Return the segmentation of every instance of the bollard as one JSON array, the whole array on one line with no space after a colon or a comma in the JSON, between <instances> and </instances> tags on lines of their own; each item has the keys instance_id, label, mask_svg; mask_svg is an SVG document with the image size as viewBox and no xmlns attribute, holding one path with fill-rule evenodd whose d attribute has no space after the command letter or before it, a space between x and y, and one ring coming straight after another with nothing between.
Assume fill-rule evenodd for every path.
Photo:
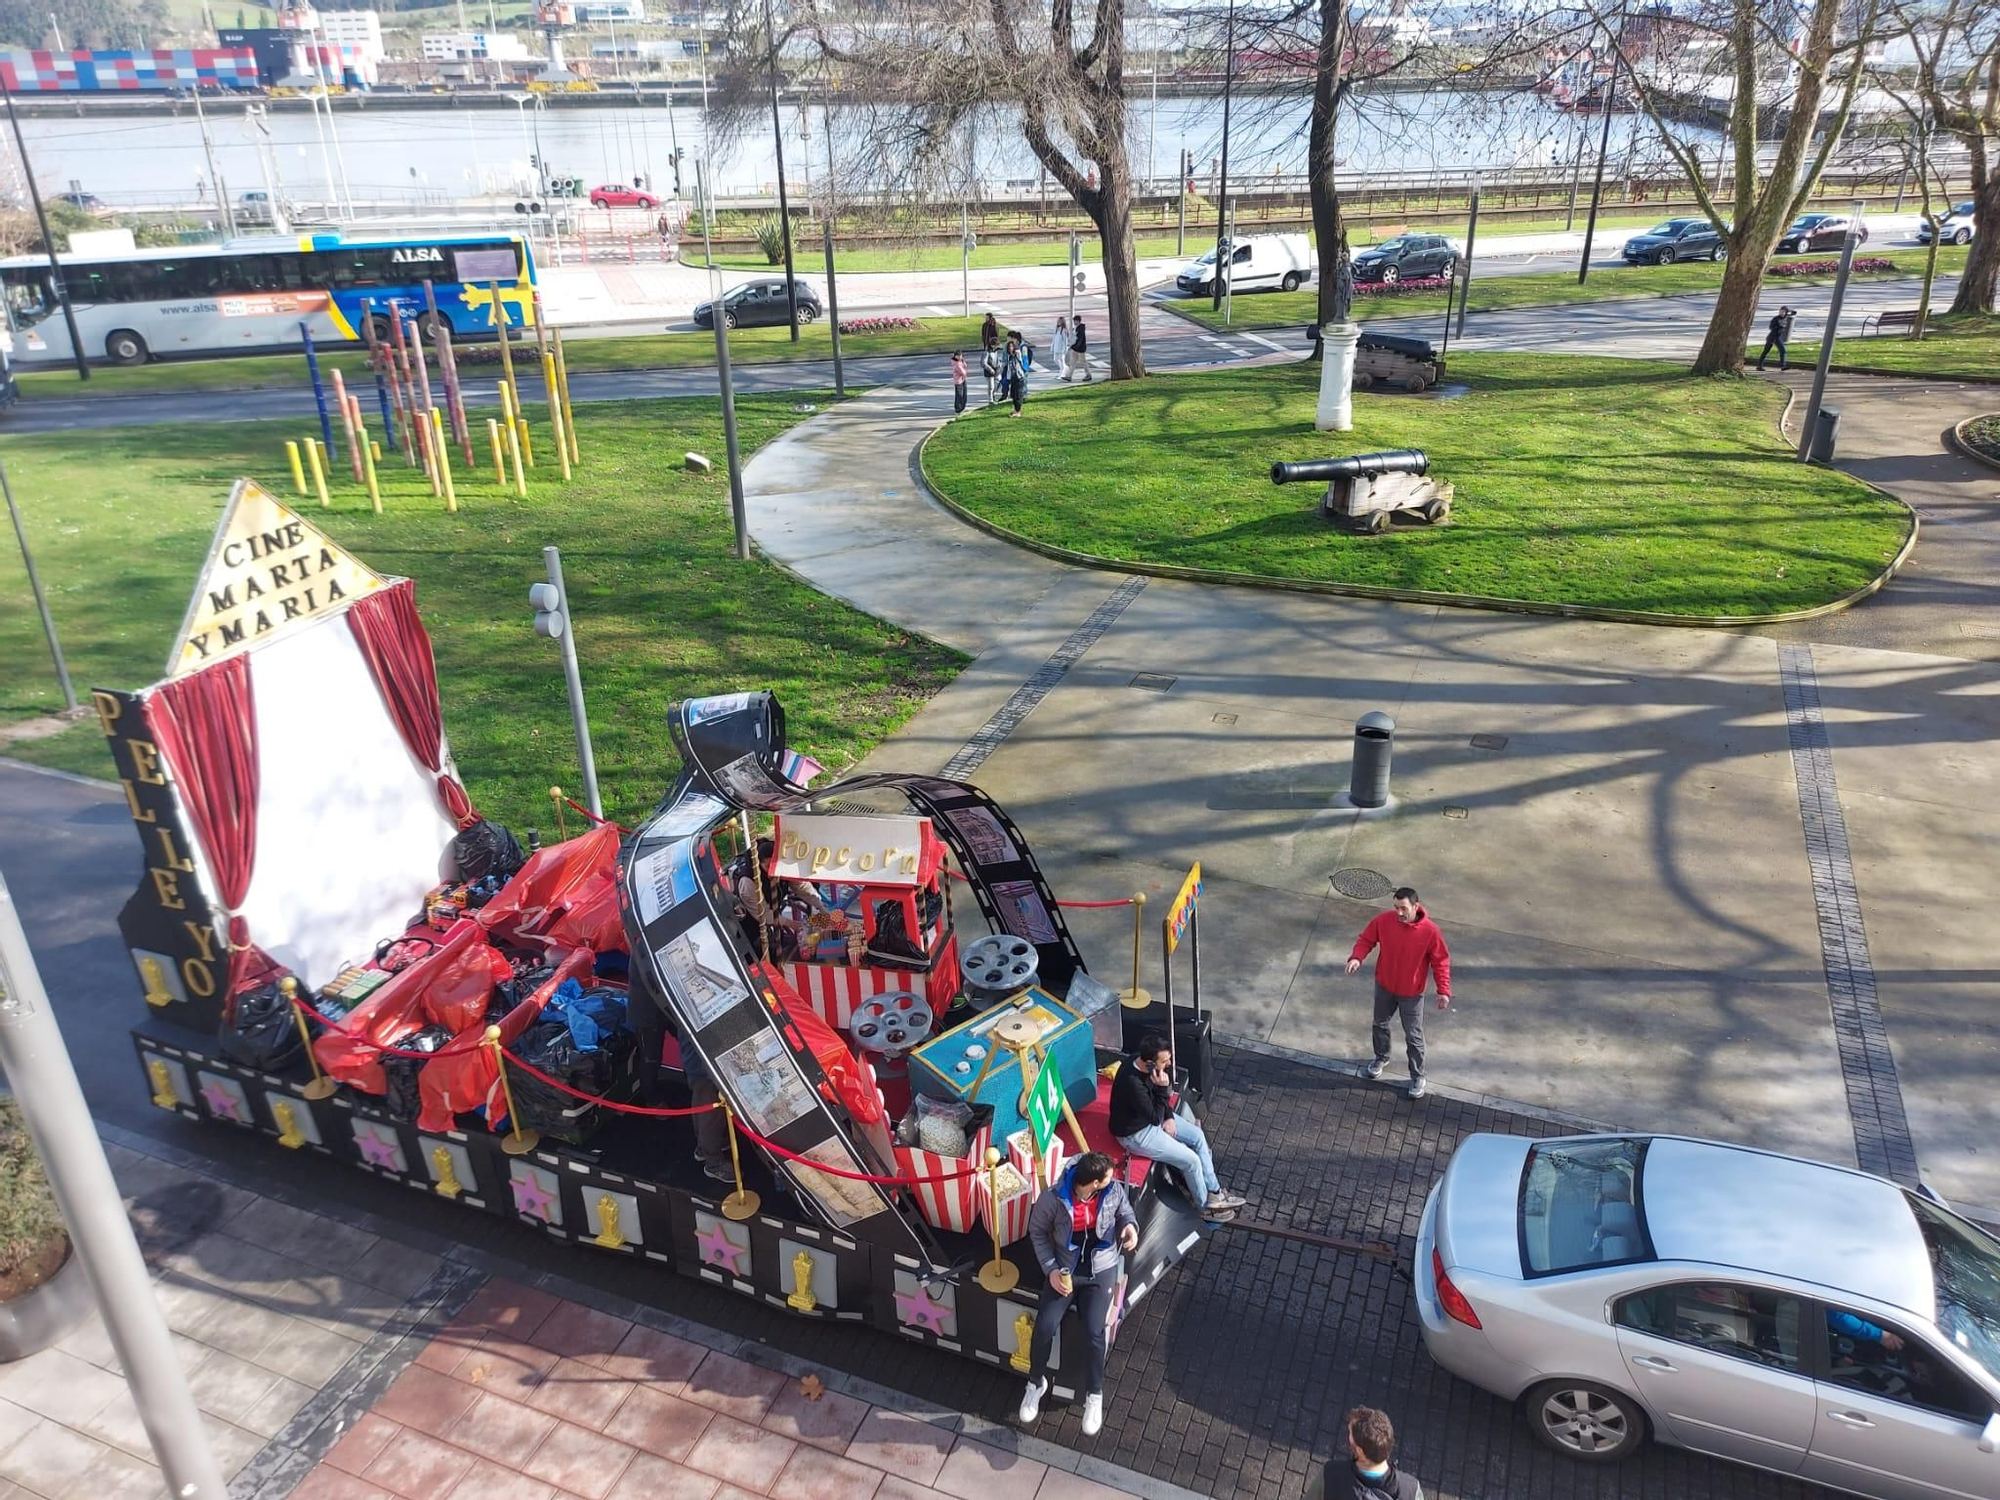
<instances>
[{"instance_id":1,"label":"bollard","mask_svg":"<svg viewBox=\"0 0 2000 1500\"><path fill-rule=\"evenodd\" d=\"M1370 711L1357 718L1354 733L1350 799L1354 806L1362 808L1378 808L1387 804L1390 795L1391 761L1395 724L1392 717L1382 711Z\"/></svg>"},{"instance_id":2,"label":"bollard","mask_svg":"<svg viewBox=\"0 0 2000 1500\"><path fill-rule=\"evenodd\" d=\"M516 422L521 450L529 467L535 467L536 463L528 421L525 417L517 415Z\"/></svg>"},{"instance_id":3,"label":"bollard","mask_svg":"<svg viewBox=\"0 0 2000 1500\"><path fill-rule=\"evenodd\" d=\"M504 488L507 482L505 454L505 448L500 437L500 425L497 419L489 418L487 422L489 438L492 449L496 482Z\"/></svg>"},{"instance_id":4,"label":"bollard","mask_svg":"<svg viewBox=\"0 0 2000 1500\"><path fill-rule=\"evenodd\" d=\"M322 458L322 451L318 440L310 437L306 440L306 456L313 483L322 507L330 507L330 499L325 478L325 470Z\"/></svg>"},{"instance_id":5,"label":"bollard","mask_svg":"<svg viewBox=\"0 0 2000 1500\"><path fill-rule=\"evenodd\" d=\"M304 495L309 492L305 476L299 443L288 439L284 444L297 494Z\"/></svg>"}]
</instances>

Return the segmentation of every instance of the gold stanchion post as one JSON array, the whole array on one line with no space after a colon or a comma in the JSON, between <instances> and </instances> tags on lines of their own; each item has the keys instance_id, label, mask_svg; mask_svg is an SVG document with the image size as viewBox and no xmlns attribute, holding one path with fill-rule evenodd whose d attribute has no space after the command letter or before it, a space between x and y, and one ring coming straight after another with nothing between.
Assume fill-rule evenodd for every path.
<instances>
[{"instance_id":1,"label":"gold stanchion post","mask_svg":"<svg viewBox=\"0 0 2000 1500\"><path fill-rule=\"evenodd\" d=\"M1001 1252L997 1174L1003 1156L998 1149L988 1146L985 1158L988 1178L993 1251L992 1259L977 1272L978 1284L991 1295L1002 1295L1014 1289L1019 1284L1020 1274L1018 1267L1004 1258Z\"/></svg>"},{"instance_id":2,"label":"gold stanchion post","mask_svg":"<svg viewBox=\"0 0 2000 1500\"><path fill-rule=\"evenodd\" d=\"M294 977L288 976L279 981L279 990L289 1007L302 1040L313 1077L300 1091L302 1097L314 1101L322 1101L332 1096L339 1086L322 1072L312 1044L312 1039L298 995L298 982Z\"/></svg>"},{"instance_id":3,"label":"gold stanchion post","mask_svg":"<svg viewBox=\"0 0 2000 1500\"><path fill-rule=\"evenodd\" d=\"M1151 993L1140 985L1143 932L1143 915L1146 898L1143 892L1135 892L1131 899L1133 910L1133 974L1131 987L1119 993L1122 1007L1129 1009L1144 1009L1152 1003Z\"/></svg>"},{"instance_id":4,"label":"gold stanchion post","mask_svg":"<svg viewBox=\"0 0 2000 1500\"><path fill-rule=\"evenodd\" d=\"M561 786L551 786L549 792L555 817L558 825L558 841L567 840L564 807L564 794Z\"/></svg>"},{"instance_id":5,"label":"gold stanchion post","mask_svg":"<svg viewBox=\"0 0 2000 1500\"><path fill-rule=\"evenodd\" d=\"M486 1027L485 1043L492 1051L508 1114L510 1133L501 1140L501 1148L506 1155L515 1156L527 1154L539 1144L539 1132L523 1128L509 1081L500 1027L496 1024Z\"/></svg>"},{"instance_id":6,"label":"gold stanchion post","mask_svg":"<svg viewBox=\"0 0 2000 1500\"><path fill-rule=\"evenodd\" d=\"M760 1196L744 1187L734 1115L726 1101L718 1101L718 1107L723 1111L728 1132L732 1171L736 1189L722 1200L721 1210L725 1217L740 1222L753 1216L760 1210L761 1202Z\"/></svg>"}]
</instances>

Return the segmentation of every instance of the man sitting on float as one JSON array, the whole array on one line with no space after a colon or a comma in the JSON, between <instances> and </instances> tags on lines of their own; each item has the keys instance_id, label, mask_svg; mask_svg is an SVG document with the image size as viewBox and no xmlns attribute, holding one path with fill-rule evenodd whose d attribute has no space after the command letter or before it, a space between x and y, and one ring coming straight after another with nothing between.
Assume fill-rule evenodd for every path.
<instances>
[{"instance_id":1,"label":"man sitting on float","mask_svg":"<svg viewBox=\"0 0 2000 1500\"><path fill-rule=\"evenodd\" d=\"M1175 1170L1187 1184L1190 1194L1202 1200L1203 1216L1210 1222L1229 1222L1247 1201L1243 1196L1222 1190L1205 1134L1188 1104L1176 1096L1172 1076L1173 1055L1165 1039L1157 1034L1145 1035L1133 1057L1120 1066L1114 1078L1108 1103L1108 1124L1123 1149Z\"/></svg>"}]
</instances>

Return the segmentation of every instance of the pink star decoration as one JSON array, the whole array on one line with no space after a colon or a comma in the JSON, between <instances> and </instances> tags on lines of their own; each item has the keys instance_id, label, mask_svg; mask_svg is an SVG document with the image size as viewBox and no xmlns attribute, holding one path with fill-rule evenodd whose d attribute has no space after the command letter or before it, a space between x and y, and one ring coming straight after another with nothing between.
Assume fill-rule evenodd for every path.
<instances>
[{"instance_id":1,"label":"pink star decoration","mask_svg":"<svg viewBox=\"0 0 2000 1500\"><path fill-rule=\"evenodd\" d=\"M220 1080L211 1080L203 1086L201 1093L212 1115L238 1123L243 1123L242 1107L235 1092Z\"/></svg>"},{"instance_id":2,"label":"pink star decoration","mask_svg":"<svg viewBox=\"0 0 2000 1500\"><path fill-rule=\"evenodd\" d=\"M374 1129L357 1129L355 1137L357 1145L364 1160L368 1165L394 1170L401 1170L400 1153L396 1140L390 1138L386 1139Z\"/></svg>"},{"instance_id":3,"label":"pink star decoration","mask_svg":"<svg viewBox=\"0 0 2000 1500\"><path fill-rule=\"evenodd\" d=\"M732 1275L743 1275L742 1259L748 1252L748 1246L737 1246L729 1237L726 1225L717 1220L707 1231L700 1233L697 1237L702 1263L726 1269Z\"/></svg>"},{"instance_id":4,"label":"pink star decoration","mask_svg":"<svg viewBox=\"0 0 2000 1500\"><path fill-rule=\"evenodd\" d=\"M899 1322L911 1326L921 1326L933 1336L943 1336L945 1332L944 1321L952 1315L953 1309L934 1299L920 1286L907 1293L896 1293L895 1301Z\"/></svg>"},{"instance_id":5,"label":"pink star decoration","mask_svg":"<svg viewBox=\"0 0 2000 1500\"><path fill-rule=\"evenodd\" d=\"M511 1188L517 1212L530 1214L546 1223L551 1221L552 1213L552 1196L537 1176L531 1173L513 1178Z\"/></svg>"}]
</instances>

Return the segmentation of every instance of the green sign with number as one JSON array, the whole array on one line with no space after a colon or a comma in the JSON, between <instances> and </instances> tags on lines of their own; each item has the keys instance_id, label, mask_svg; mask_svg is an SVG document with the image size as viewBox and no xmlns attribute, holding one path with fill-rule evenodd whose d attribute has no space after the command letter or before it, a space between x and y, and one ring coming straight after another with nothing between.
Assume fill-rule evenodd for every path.
<instances>
[{"instance_id":1,"label":"green sign with number","mask_svg":"<svg viewBox=\"0 0 2000 1500\"><path fill-rule=\"evenodd\" d=\"M1051 1060L1040 1067L1027 1102L1026 1111L1038 1152L1046 1153L1062 1117L1063 1097L1059 1072Z\"/></svg>"}]
</instances>

